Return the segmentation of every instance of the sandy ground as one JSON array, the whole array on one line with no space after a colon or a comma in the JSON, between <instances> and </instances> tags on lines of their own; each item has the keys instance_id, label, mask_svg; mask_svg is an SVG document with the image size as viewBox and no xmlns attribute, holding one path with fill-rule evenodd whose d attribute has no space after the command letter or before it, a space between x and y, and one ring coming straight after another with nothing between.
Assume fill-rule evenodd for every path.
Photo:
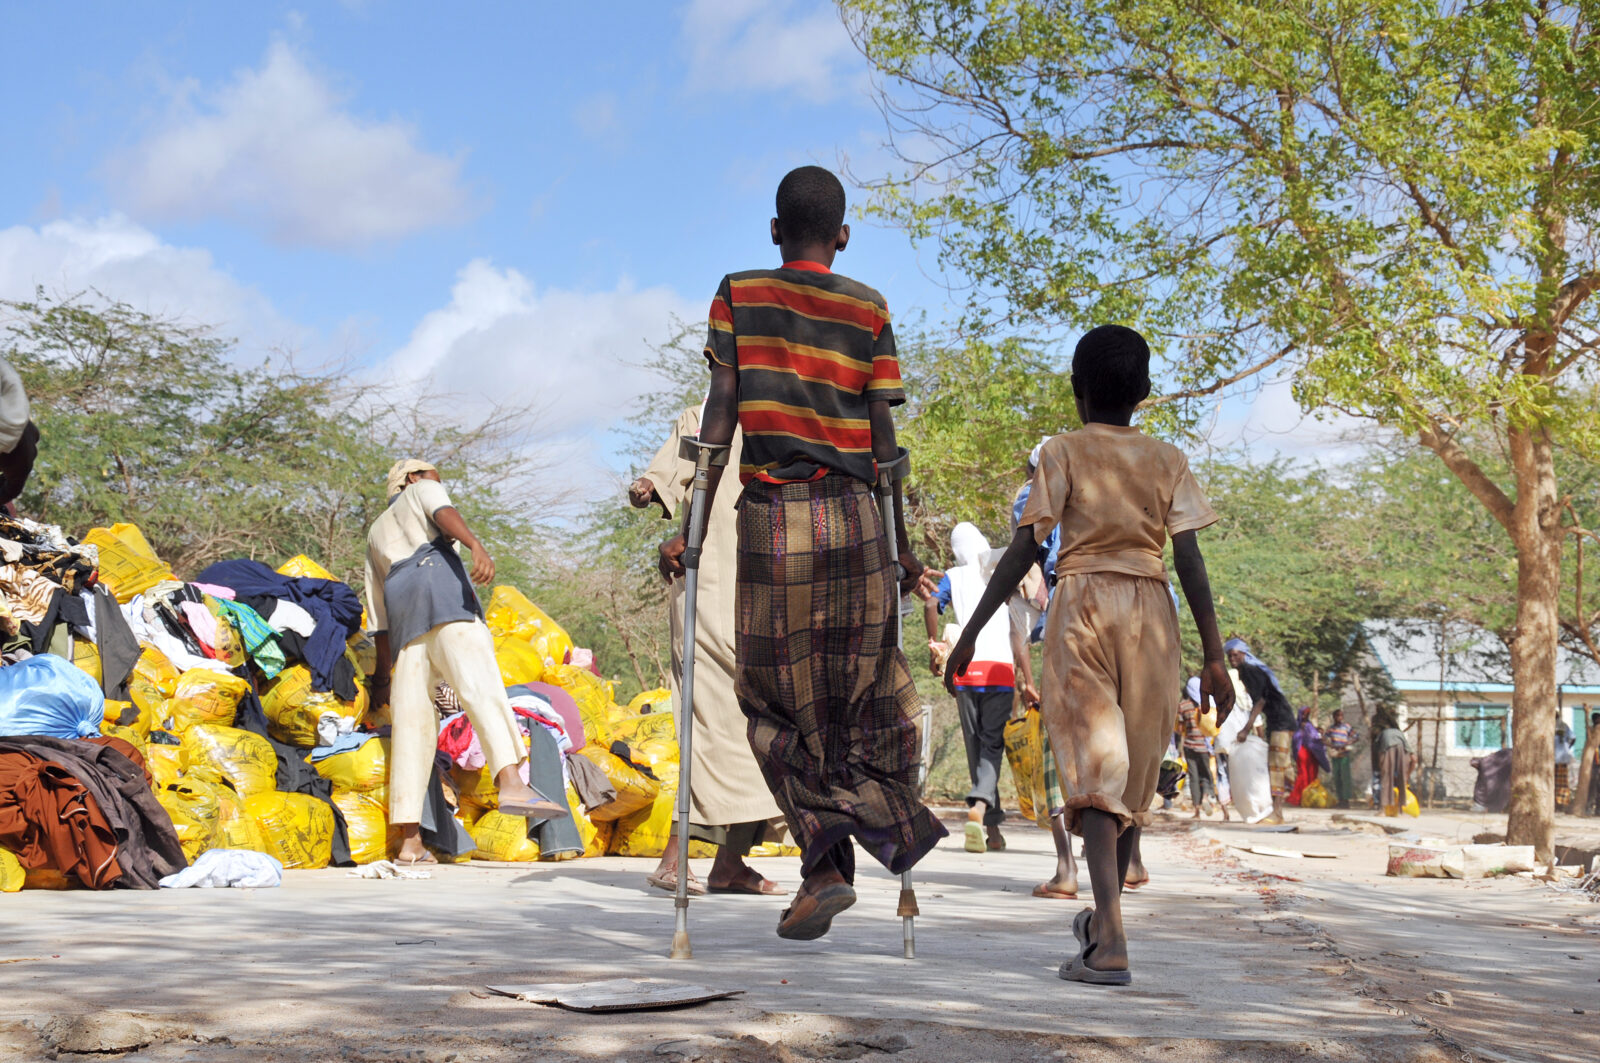
<instances>
[{"instance_id":1,"label":"sandy ground","mask_svg":"<svg viewBox=\"0 0 1600 1063\"><path fill-rule=\"evenodd\" d=\"M1384 880L1385 837L1305 812L1297 835L1266 835L1215 821L1163 818L1144 847L1155 880L1126 901L1136 978L1132 989L1094 989L1060 982L1054 970L1074 950L1068 922L1080 904L1034 900L1028 891L1053 865L1048 835L1026 824L1009 829L1010 849L974 857L949 840L919 868L918 959L901 958L896 879L863 865L859 903L818 943L781 942L773 933L783 900L716 895L693 902L694 961L670 962L671 898L643 886L649 862L616 858L559 864L442 866L428 882L359 881L338 870L290 873L277 890L14 894L0 897L0 1059L316 1061L686 1060L801 1063L813 1060L1248 1060L1318 1059L1407 1063L1465 1059L1592 1060L1600 1057L1600 906L1524 880L1469 883ZM744 992L735 998L667 1012L588 1015L488 996L484 986L624 977L682 980ZM1331 861L1253 856L1230 846L1251 843L1338 853ZM793 887L796 861L766 860L761 870ZM1451 993L1453 1006L1427 1003L1437 989Z\"/></svg>"}]
</instances>

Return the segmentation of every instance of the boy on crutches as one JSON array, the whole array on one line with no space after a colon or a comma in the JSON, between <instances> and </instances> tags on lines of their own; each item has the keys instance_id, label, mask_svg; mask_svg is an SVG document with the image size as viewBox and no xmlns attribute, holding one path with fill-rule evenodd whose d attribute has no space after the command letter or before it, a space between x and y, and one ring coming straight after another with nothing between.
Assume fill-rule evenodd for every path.
<instances>
[{"instance_id":1,"label":"boy on crutches","mask_svg":"<svg viewBox=\"0 0 1600 1063\"><path fill-rule=\"evenodd\" d=\"M923 568L908 548L898 484L895 491L895 557L890 552L874 494L878 463L898 457L890 408L905 401L886 306L880 294L829 269L849 239L843 187L832 173L810 165L789 173L779 186L771 236L782 252L783 267L725 276L712 303L706 354L713 374L700 440L711 445L729 442L736 423L743 428L738 574L737 691L755 757L802 853L803 884L777 927L781 937L810 941L828 932L832 919L855 902L853 838L894 874L908 870L947 833L918 797L919 748L915 717L920 702L897 637L899 592L914 585ZM712 469L710 491L719 490L720 470ZM904 576L896 587L896 560Z\"/></svg>"}]
</instances>

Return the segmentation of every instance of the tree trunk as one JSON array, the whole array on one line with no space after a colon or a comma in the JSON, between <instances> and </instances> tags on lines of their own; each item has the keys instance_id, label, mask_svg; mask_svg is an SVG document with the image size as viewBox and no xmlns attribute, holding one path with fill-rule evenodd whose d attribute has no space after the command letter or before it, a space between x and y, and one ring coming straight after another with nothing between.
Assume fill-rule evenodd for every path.
<instances>
[{"instance_id":1,"label":"tree trunk","mask_svg":"<svg viewBox=\"0 0 1600 1063\"><path fill-rule=\"evenodd\" d=\"M1512 681L1512 780L1507 829L1507 844L1534 845L1537 859L1544 863L1552 859L1554 836L1554 735L1557 712L1558 601L1562 539L1552 447L1544 429L1512 429L1508 434L1518 491L1510 531L1518 556L1516 628L1511 644Z\"/></svg>"},{"instance_id":2,"label":"tree trunk","mask_svg":"<svg viewBox=\"0 0 1600 1063\"><path fill-rule=\"evenodd\" d=\"M1596 754L1600 749L1600 729L1589 723L1591 709L1585 703L1580 710L1585 714L1586 726L1586 736L1574 790L1574 799L1570 811L1576 815L1583 816L1588 814L1588 797L1591 786Z\"/></svg>"}]
</instances>

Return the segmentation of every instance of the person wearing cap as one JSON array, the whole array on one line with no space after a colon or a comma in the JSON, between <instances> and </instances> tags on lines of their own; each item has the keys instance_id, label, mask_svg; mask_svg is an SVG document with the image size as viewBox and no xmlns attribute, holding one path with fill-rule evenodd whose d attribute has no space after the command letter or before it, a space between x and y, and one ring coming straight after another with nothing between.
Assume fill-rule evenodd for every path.
<instances>
[{"instance_id":1,"label":"person wearing cap","mask_svg":"<svg viewBox=\"0 0 1600 1063\"><path fill-rule=\"evenodd\" d=\"M31 419L30 403L19 374L8 361L0 358L0 506L8 507L22 491L31 474L37 454L38 431Z\"/></svg>"},{"instance_id":2,"label":"person wearing cap","mask_svg":"<svg viewBox=\"0 0 1600 1063\"><path fill-rule=\"evenodd\" d=\"M367 611L377 649L376 698L390 703L393 724L390 760L390 819L402 832L401 863L435 862L421 842L419 825L437 744L438 728L432 693L439 679L449 684L471 723L497 787L500 812L537 821L570 815L564 804L548 800L524 781L522 771L527 753L495 659L493 641L472 583L487 584L494 578L494 560L454 506L433 465L417 459L401 459L390 468L387 484L388 507L369 530L366 572ZM453 543L467 545L472 561L470 577Z\"/></svg>"}]
</instances>

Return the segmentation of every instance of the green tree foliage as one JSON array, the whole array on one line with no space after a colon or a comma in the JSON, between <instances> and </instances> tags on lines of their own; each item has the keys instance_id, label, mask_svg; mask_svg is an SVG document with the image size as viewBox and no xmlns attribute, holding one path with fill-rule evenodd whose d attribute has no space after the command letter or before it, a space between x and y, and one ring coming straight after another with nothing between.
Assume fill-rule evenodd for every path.
<instances>
[{"instance_id":1,"label":"green tree foliage","mask_svg":"<svg viewBox=\"0 0 1600 1063\"><path fill-rule=\"evenodd\" d=\"M1174 420L1193 416L1192 400L1264 371L1293 371L1296 395L1307 408L1337 408L1409 433L1435 454L1509 535L1518 559L1514 782L1508 836L1550 851L1557 594L1564 537L1553 450L1564 445L1592 454L1600 440L1587 398L1600 347L1600 246L1593 238L1600 202L1600 49L1594 40L1600 4L1310 0L1274 5L1215 0L843 0L844 16L864 54L885 74L883 97L907 170L881 185L876 211L917 236L939 236L944 264L973 283L969 323L1069 327L1119 320L1145 328L1161 347ZM1462 433L1495 440L1509 474L1499 480L1462 446Z\"/></svg>"},{"instance_id":2,"label":"green tree foliage","mask_svg":"<svg viewBox=\"0 0 1600 1063\"><path fill-rule=\"evenodd\" d=\"M384 476L395 457L416 454L435 460L461 509L497 557L501 582L525 581L538 553L537 496L521 491L536 471L507 430L517 419L505 410L469 426L431 415L426 404L394 402L380 388L357 385L341 375L305 373L277 364L241 365L231 344L204 327L158 318L125 304L88 297L52 298L41 292L32 302L0 302L5 356L24 378L42 436L37 466L19 505L22 512L81 536L91 527L123 521L137 524L162 558L186 575L222 558L251 557L275 565L299 552L308 554L360 589L367 528L384 507Z\"/></svg>"},{"instance_id":3,"label":"green tree foliage","mask_svg":"<svg viewBox=\"0 0 1600 1063\"><path fill-rule=\"evenodd\" d=\"M1026 476L1026 456L1039 439L1076 426L1077 418L1071 394L1069 369L1041 348L1013 339L996 345L978 341L948 346L914 333L901 344L902 373L908 396L907 405L897 412L898 436L912 456L908 493L918 552L926 562L948 559L950 529L958 522L971 521L981 528L996 548L1003 547L1010 539L1011 505Z\"/></svg>"},{"instance_id":4,"label":"green tree foliage","mask_svg":"<svg viewBox=\"0 0 1600 1063\"><path fill-rule=\"evenodd\" d=\"M1361 494L1343 483L1339 473L1277 461L1254 465L1238 460L1213 460L1197 466L1195 470L1223 521L1201 534L1220 624L1227 633L1245 639L1260 657L1271 662L1295 702L1310 704L1312 692L1329 692L1346 662L1362 622L1392 613L1381 557L1374 546ZM1184 662L1194 674L1203 657L1191 626L1182 627Z\"/></svg>"}]
</instances>

